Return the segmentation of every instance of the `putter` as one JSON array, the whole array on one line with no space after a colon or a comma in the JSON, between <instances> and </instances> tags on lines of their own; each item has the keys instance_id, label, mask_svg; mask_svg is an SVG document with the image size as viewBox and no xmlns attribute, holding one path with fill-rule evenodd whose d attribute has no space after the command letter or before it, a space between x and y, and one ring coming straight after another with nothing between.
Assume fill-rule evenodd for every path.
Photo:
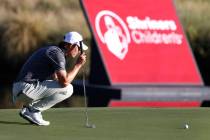
<instances>
[{"instance_id":1,"label":"putter","mask_svg":"<svg viewBox=\"0 0 210 140\"><path fill-rule=\"evenodd\" d=\"M85 66L83 69L83 90L84 94L85 106L85 118L86 122L85 123L85 127L90 128L95 128L97 127L93 124L90 124L89 121L88 112L87 97L86 93L85 78ZM82 41L78 42L80 43L80 49L82 55L83 51Z\"/></svg>"}]
</instances>

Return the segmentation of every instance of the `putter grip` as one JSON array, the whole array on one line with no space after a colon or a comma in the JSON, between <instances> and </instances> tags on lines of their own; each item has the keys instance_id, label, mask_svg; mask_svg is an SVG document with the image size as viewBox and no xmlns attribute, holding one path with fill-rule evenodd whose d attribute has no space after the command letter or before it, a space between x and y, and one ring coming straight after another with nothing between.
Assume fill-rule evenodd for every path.
<instances>
[{"instance_id":1,"label":"putter grip","mask_svg":"<svg viewBox=\"0 0 210 140\"><path fill-rule=\"evenodd\" d=\"M80 43L80 49L82 55L83 52L83 48L82 41L78 42Z\"/></svg>"}]
</instances>

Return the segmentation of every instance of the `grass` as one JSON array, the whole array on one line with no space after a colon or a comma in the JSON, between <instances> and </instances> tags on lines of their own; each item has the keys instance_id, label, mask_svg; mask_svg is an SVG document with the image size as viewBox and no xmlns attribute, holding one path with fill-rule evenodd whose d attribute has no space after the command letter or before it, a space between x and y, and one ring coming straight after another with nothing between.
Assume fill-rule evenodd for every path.
<instances>
[{"instance_id":1,"label":"grass","mask_svg":"<svg viewBox=\"0 0 210 140\"><path fill-rule=\"evenodd\" d=\"M148 140L205 140L210 138L210 108L194 108L190 109L170 108L165 109L161 108L91 108L89 111L90 122L92 122L96 125L96 129L85 128L84 125L85 121L84 116L84 108L58 108L56 109L50 109L44 113L44 119L51 121L51 125L47 127L41 127L30 125L24 120L17 115L18 110L12 109L4 109L0 110L0 139L5 140L11 140L15 139L28 140L28 139L33 140L41 139L48 140L65 140L69 139L78 140L141 140L139 139ZM190 129L183 129L185 123L189 123Z\"/></svg>"}]
</instances>

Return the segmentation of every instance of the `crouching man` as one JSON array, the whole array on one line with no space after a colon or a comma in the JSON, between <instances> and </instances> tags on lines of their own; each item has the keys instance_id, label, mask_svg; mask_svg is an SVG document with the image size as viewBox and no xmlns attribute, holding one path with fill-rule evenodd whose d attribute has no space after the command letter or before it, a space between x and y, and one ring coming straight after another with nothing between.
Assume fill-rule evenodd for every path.
<instances>
[{"instance_id":1,"label":"crouching man","mask_svg":"<svg viewBox=\"0 0 210 140\"><path fill-rule=\"evenodd\" d=\"M60 42L58 46L50 46L39 49L32 54L23 66L16 80L13 84L13 102L20 101L24 103L24 105L19 114L23 118L32 123L38 125L46 126L50 124L50 122L43 119L41 112L42 112L50 108L56 104L70 97L73 93L73 87L71 83L79 71L81 67L85 64L86 60L86 54L84 53L81 54L81 49L86 50L89 48L82 42L83 38L79 33L75 32L69 32L65 34L64 39ZM66 68L66 58L69 57L75 58L78 54L79 56L73 68L68 70ZM48 77L54 77L50 81Z\"/></svg>"}]
</instances>

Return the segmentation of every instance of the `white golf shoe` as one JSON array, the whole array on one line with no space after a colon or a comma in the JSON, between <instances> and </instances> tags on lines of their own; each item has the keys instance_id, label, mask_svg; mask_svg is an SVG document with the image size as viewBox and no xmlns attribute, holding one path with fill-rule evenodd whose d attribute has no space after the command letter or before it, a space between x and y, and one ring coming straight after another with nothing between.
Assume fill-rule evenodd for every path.
<instances>
[{"instance_id":1,"label":"white golf shoe","mask_svg":"<svg viewBox=\"0 0 210 140\"><path fill-rule=\"evenodd\" d=\"M22 108L22 109L19 114L21 117L29 121L30 123L35 124L41 126L46 126L50 125L50 122L48 121L43 120L42 115L40 111L36 112L30 112L30 110L26 107Z\"/></svg>"}]
</instances>

